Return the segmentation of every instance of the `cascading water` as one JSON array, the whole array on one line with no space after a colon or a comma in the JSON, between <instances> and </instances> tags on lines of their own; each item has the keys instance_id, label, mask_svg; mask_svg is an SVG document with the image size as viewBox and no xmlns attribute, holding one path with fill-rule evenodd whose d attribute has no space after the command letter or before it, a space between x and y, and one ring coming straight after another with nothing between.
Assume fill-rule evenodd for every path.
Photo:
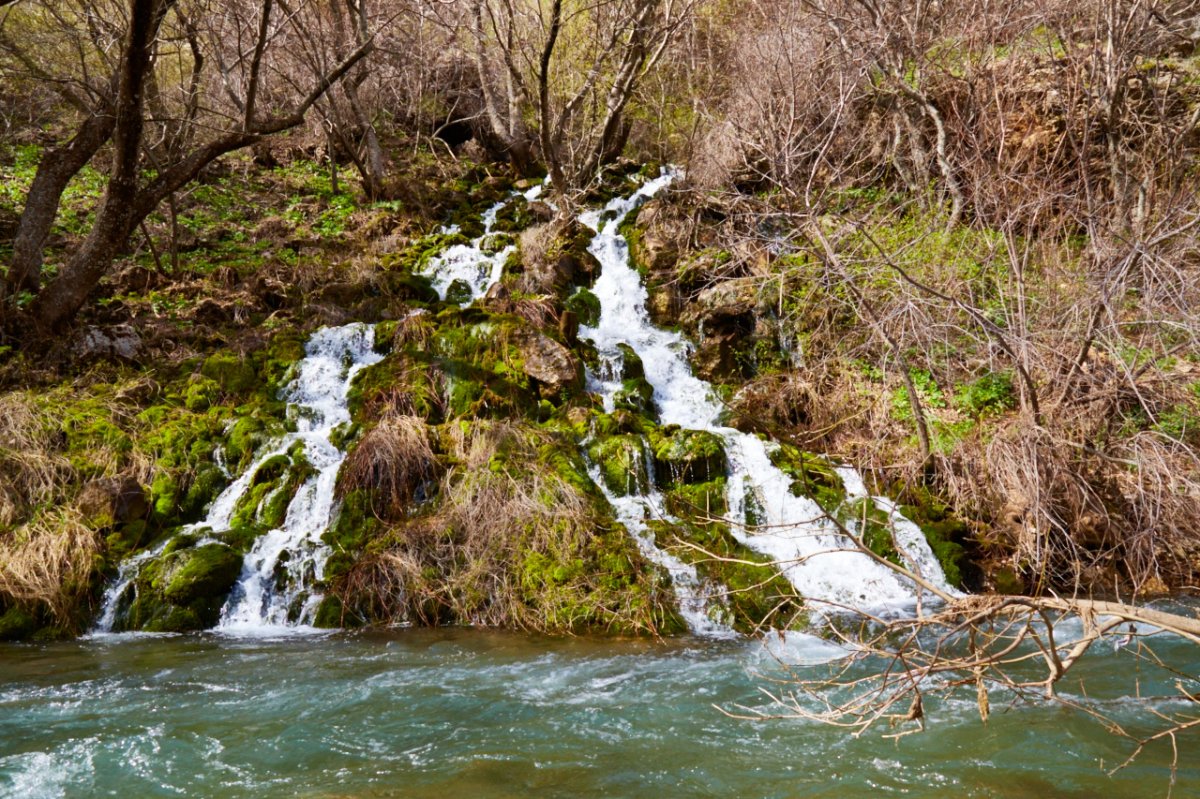
<instances>
[{"instance_id":1,"label":"cascading water","mask_svg":"<svg viewBox=\"0 0 1200 799\"><path fill-rule=\"evenodd\" d=\"M451 246L431 260L425 272L438 294L444 301L456 283L469 289L458 298L459 304L464 306L483 296L489 288L500 280L504 265L516 248L511 243L501 247L490 246L495 235L494 227L501 211L520 196L530 203L539 198L545 187L541 183L524 192L515 191L487 210L482 217L484 233L467 243ZM445 228L442 232L447 233L456 232L456 228Z\"/></svg>"},{"instance_id":2,"label":"cascading water","mask_svg":"<svg viewBox=\"0 0 1200 799\"><path fill-rule=\"evenodd\" d=\"M225 489L209 507L206 518L179 532L206 531L202 544L230 530L236 510L252 486L256 473L269 460L300 447L313 474L299 487L289 503L282 526L259 537L244 559L241 575L222 612L219 629L229 632L261 632L311 622L321 596L311 588L321 578L330 549L319 539L333 519L335 479L345 456L330 440L336 428L349 422L348 393L355 373L383 357L374 351L374 327L358 323L316 330L306 345L306 357L297 364L297 375L284 392L297 428L261 452L253 464ZM122 601L143 565L163 552L166 542L123 563L115 583L106 591L102 613L95 629L99 633L113 630Z\"/></svg>"},{"instance_id":3,"label":"cascading water","mask_svg":"<svg viewBox=\"0 0 1200 799\"><path fill-rule=\"evenodd\" d=\"M299 363L297 376L285 392L296 414L297 432L287 434L275 451L287 451L298 441L303 443L305 457L316 472L297 491L287 509L283 526L261 536L245 557L239 581L223 609L218 630L250 632L311 621L321 597L310 586L321 579L330 550L320 539L333 520L335 483L345 455L331 440L335 429L351 421L347 399L353 378L360 370L383 359L374 349L374 328L363 323L319 329L306 344L306 357Z\"/></svg>"},{"instance_id":4,"label":"cascading water","mask_svg":"<svg viewBox=\"0 0 1200 799\"><path fill-rule=\"evenodd\" d=\"M814 500L792 494L792 479L772 463L767 442L718 423L722 410L709 384L694 375L687 360L689 345L680 334L658 328L651 323L646 308L648 293L630 260L627 243L618 231L622 219L677 178L674 172L667 171L628 197L615 199L602 209L583 214L580 221L598 232L589 248L603 267L593 289L602 309L596 327L581 327L580 336L591 339L604 358L619 358L619 345L628 345L640 357L663 424L715 433L724 440L730 465L727 498L735 537L747 547L773 558L803 598L835 606L862 608L911 604L919 590L909 581L864 555L834 527ZM919 529L899 515L888 501L877 497L876 504L896 522L897 543L911 567L938 588L949 589L941 569ZM592 377L591 387L603 395L609 410L621 382ZM867 496L860 476L852 469L842 467L839 471L851 495ZM761 518L753 533L745 522L751 504Z\"/></svg>"},{"instance_id":5,"label":"cascading water","mask_svg":"<svg viewBox=\"0 0 1200 799\"><path fill-rule=\"evenodd\" d=\"M714 600L713 594L700 578L695 568L657 546L652 533L646 523L647 518L663 520L669 522L677 521L666 511L663 496L654 488L653 459L646 452L641 461L648 473L646 483L648 487L643 493L630 493L621 497L609 488L597 465L590 464L589 474L615 511L617 518L631 534L645 558L667 571L678 603L680 615L693 633L709 637L731 637L737 635L731 628L717 619L714 612L719 606Z\"/></svg>"}]
</instances>

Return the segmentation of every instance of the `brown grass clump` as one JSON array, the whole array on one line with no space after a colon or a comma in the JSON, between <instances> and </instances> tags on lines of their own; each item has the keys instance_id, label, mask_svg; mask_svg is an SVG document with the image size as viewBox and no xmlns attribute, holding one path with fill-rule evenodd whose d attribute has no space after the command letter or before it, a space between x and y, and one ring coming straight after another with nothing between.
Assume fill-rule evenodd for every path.
<instances>
[{"instance_id":1,"label":"brown grass clump","mask_svg":"<svg viewBox=\"0 0 1200 799\"><path fill-rule=\"evenodd\" d=\"M367 490L372 500L372 509L375 514L387 518L400 518L407 512L424 485L438 477L440 465L431 445L428 427L422 419L412 416L392 416L386 418L366 433L347 458L339 475L337 489L341 498L356 490Z\"/></svg>"},{"instance_id":2,"label":"brown grass clump","mask_svg":"<svg viewBox=\"0 0 1200 799\"><path fill-rule=\"evenodd\" d=\"M644 587L638 584L639 556L621 530L606 530L594 499L554 463L552 435L511 421L478 421L469 426L450 426L444 440L452 466L442 477L436 511L414 519L393 530L391 546L360 559L342 585L343 602L374 618L415 621L427 625L458 623L565 632L582 626L617 625L624 629L655 630L666 613L666 598L645 603ZM620 564L626 574L605 574L602 564Z\"/></svg>"},{"instance_id":3,"label":"brown grass clump","mask_svg":"<svg viewBox=\"0 0 1200 799\"><path fill-rule=\"evenodd\" d=\"M42 513L33 521L0 540L0 596L7 601L27 606L45 605L57 622L64 625L71 625L76 610L82 603L90 587L90 578L102 545L100 537L85 525L80 512L73 508L65 507Z\"/></svg>"},{"instance_id":4,"label":"brown grass clump","mask_svg":"<svg viewBox=\"0 0 1200 799\"><path fill-rule=\"evenodd\" d=\"M62 435L59 428L59 421L50 411L47 405L40 403L30 394L21 391L0 395L0 529L19 523L31 507L51 501L64 484L72 479L73 471L70 461L60 453Z\"/></svg>"},{"instance_id":5,"label":"brown grass clump","mask_svg":"<svg viewBox=\"0 0 1200 799\"><path fill-rule=\"evenodd\" d=\"M397 350L409 346L424 350L437 332L437 324L425 310L418 310L407 315L397 323L393 337L393 345Z\"/></svg>"}]
</instances>

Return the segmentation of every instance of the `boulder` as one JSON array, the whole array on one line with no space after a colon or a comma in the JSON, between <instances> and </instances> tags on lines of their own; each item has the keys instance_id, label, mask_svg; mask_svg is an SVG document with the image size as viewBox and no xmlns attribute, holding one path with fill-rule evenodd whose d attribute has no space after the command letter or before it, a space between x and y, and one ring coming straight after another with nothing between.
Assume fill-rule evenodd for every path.
<instances>
[{"instance_id":1,"label":"boulder","mask_svg":"<svg viewBox=\"0 0 1200 799\"><path fill-rule=\"evenodd\" d=\"M84 485L76 501L76 505L92 527L100 530L144 518L149 510L146 489L131 477L114 477L92 480Z\"/></svg>"},{"instance_id":2,"label":"boulder","mask_svg":"<svg viewBox=\"0 0 1200 799\"><path fill-rule=\"evenodd\" d=\"M667 488L678 483L695 484L704 483L726 476L727 458L722 438L712 432L666 428L662 435L652 442L655 462L655 479L660 487Z\"/></svg>"},{"instance_id":3,"label":"boulder","mask_svg":"<svg viewBox=\"0 0 1200 799\"><path fill-rule=\"evenodd\" d=\"M76 346L76 353L80 358L95 357L106 357L129 361L135 361L143 348L143 339L131 325L117 325L110 328L89 327L85 329L81 338Z\"/></svg>"},{"instance_id":4,"label":"boulder","mask_svg":"<svg viewBox=\"0 0 1200 799\"><path fill-rule=\"evenodd\" d=\"M538 382L555 390L566 388L579 388L582 384L582 371L580 363L566 347L543 334L536 331L525 329L514 335L513 342L521 355L524 373Z\"/></svg>"}]
</instances>

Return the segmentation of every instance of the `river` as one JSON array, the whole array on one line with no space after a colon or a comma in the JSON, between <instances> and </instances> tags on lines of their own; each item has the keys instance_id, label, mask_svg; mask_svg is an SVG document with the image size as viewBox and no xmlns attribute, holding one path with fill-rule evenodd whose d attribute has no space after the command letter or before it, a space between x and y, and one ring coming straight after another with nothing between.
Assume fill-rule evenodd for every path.
<instances>
[{"instance_id":1,"label":"river","mask_svg":"<svg viewBox=\"0 0 1200 799\"><path fill-rule=\"evenodd\" d=\"M86 796L301 797L778 797L1166 797L1171 755L1168 743L1151 747L1130 767L1111 778L1104 773L1132 750L1078 711L1043 704L1008 707L995 696L991 720L981 725L972 697L928 706L932 722L927 732L888 742L872 732L859 739L799 719L753 722L726 718L713 705L766 707L760 674L778 673L775 659L756 641L687 638L663 642L604 638L549 638L476 630L398 630L385 632L313 634L267 639L208 634L184 636L104 635L72 642L0 646L0 796L27 799ZM1132 654L1105 644L1064 689L1077 692L1080 677L1104 710L1132 719L1126 684L1137 672ZM1200 796L1199 735L1179 739L1183 756L1173 796ZM830 644L803 635L778 653L794 661L825 661ZM1200 672L1200 658L1168 643L1163 652L1188 658L1183 667ZM1145 673L1142 693L1168 692Z\"/></svg>"}]
</instances>

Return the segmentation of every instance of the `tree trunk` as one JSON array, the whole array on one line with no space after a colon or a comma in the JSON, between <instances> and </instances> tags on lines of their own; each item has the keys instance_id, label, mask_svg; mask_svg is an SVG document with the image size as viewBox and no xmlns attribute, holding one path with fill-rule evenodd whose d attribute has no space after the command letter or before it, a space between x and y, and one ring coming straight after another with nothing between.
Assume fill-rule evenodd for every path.
<instances>
[{"instance_id":1,"label":"tree trunk","mask_svg":"<svg viewBox=\"0 0 1200 799\"><path fill-rule=\"evenodd\" d=\"M36 299L31 310L36 324L42 331L50 330L75 314L114 258L137 224L133 207L138 188L146 74L150 67L152 46L162 17L158 0L131 0L128 35L122 58L113 132L114 162L112 173L93 229L79 250L75 252L62 272Z\"/></svg>"},{"instance_id":2,"label":"tree trunk","mask_svg":"<svg viewBox=\"0 0 1200 799\"><path fill-rule=\"evenodd\" d=\"M44 153L26 197L25 205L14 242L13 258L7 281L9 291L14 294L20 291L36 291L40 283L43 250L56 216L63 192L70 181L91 159L112 134L114 117L105 109L88 118L73 139Z\"/></svg>"}]
</instances>

